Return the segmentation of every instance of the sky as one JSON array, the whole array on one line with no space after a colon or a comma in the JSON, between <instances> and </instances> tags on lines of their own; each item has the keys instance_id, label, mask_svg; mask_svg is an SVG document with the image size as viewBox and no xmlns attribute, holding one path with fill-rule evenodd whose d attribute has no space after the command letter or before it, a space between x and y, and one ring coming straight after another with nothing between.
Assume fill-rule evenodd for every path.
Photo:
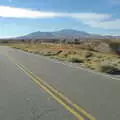
<instances>
[{"instance_id":1,"label":"sky","mask_svg":"<svg viewBox=\"0 0 120 120\"><path fill-rule=\"evenodd\" d=\"M120 0L0 0L0 38L12 37L21 36L32 32L39 31L55 31L63 29L74 29L94 34L113 35L120 35Z\"/></svg>"}]
</instances>

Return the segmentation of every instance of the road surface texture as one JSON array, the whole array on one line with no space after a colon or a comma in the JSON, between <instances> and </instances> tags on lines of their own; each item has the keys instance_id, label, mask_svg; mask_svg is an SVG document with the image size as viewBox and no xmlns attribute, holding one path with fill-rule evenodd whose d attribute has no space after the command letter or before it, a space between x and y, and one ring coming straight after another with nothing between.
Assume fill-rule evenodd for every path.
<instances>
[{"instance_id":1,"label":"road surface texture","mask_svg":"<svg viewBox=\"0 0 120 120\"><path fill-rule=\"evenodd\" d=\"M0 120L76 120L76 118L74 117L60 105L47 94L38 86L26 75L20 70L19 70L15 64L11 62L8 58L1 54L3 49L0 48L0 91Z\"/></svg>"},{"instance_id":2,"label":"road surface texture","mask_svg":"<svg viewBox=\"0 0 120 120\"><path fill-rule=\"evenodd\" d=\"M27 74L25 74L24 70L20 69L19 64L21 64L31 71L36 75L40 77L41 80L46 82L46 83L54 88L65 96L71 101L79 106L81 116L86 120L120 120L120 79L113 79L109 77L87 71L80 69L74 68L57 62L48 58L19 50L1 46L0 49L0 120L55 120L75 120L76 118L74 112L70 112L70 110L66 110L65 105L62 105L58 102L52 97L46 91L42 89L33 81L31 79ZM69 105L65 102L69 106L74 107Z\"/></svg>"}]
</instances>

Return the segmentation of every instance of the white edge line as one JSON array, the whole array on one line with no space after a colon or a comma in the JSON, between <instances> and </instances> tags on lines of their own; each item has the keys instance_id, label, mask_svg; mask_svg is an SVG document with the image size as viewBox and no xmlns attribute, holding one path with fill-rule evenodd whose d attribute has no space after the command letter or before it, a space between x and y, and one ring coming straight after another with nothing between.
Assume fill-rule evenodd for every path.
<instances>
[{"instance_id":1,"label":"white edge line","mask_svg":"<svg viewBox=\"0 0 120 120\"><path fill-rule=\"evenodd\" d=\"M73 67L72 65L68 65L64 63L57 61L59 62L56 61L52 61L56 63L62 64L69 67L76 69L80 69L85 71L90 72L94 74L100 75L106 77L111 78L109 79L120 80L119 78L116 78L106 74L97 72L83 68L79 67Z\"/></svg>"},{"instance_id":2,"label":"white edge line","mask_svg":"<svg viewBox=\"0 0 120 120\"><path fill-rule=\"evenodd\" d=\"M120 79L118 78L113 77L107 74L94 71L84 68L81 68L81 66L77 67L72 66L72 62L71 65L69 65L60 61L53 58L51 58L49 57L36 54L27 52L20 50L18 51L20 51L31 54L38 56L40 56L44 59L49 60L47 61L52 61L52 62L64 65L68 67L70 67L74 69L78 69L89 72L89 73L93 73L94 74L103 76L111 79L114 80L120 81Z\"/></svg>"},{"instance_id":3,"label":"white edge line","mask_svg":"<svg viewBox=\"0 0 120 120\"><path fill-rule=\"evenodd\" d=\"M64 63L58 60L55 60L53 57L53 59L48 57L42 56L42 58L53 62L56 63L64 65L68 67L70 67L74 69L78 69L89 72L89 73L93 73L94 74L103 76L114 80L119 80L120 82L120 79L118 78L113 77L108 74L98 72L90 70L85 68L81 68L81 66L78 67L72 66L72 62L71 65L69 64ZM41 56L41 55L40 54L40 56Z\"/></svg>"}]
</instances>

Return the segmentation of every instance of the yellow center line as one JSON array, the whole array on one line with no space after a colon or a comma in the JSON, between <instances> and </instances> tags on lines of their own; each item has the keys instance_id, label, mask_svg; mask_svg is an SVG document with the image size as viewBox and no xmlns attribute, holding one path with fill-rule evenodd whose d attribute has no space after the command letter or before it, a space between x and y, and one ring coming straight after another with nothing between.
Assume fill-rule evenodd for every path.
<instances>
[{"instance_id":1,"label":"yellow center line","mask_svg":"<svg viewBox=\"0 0 120 120\"><path fill-rule=\"evenodd\" d=\"M77 118L80 120L84 120L84 118L83 118L75 111L66 104L60 99L55 95L47 88L44 86L31 75L27 72L20 66L17 64L16 65L28 76L38 85L44 90L52 96L56 101L62 105L70 112Z\"/></svg>"},{"instance_id":2,"label":"yellow center line","mask_svg":"<svg viewBox=\"0 0 120 120\"><path fill-rule=\"evenodd\" d=\"M30 73L35 76L35 78L39 80L40 82L44 84L53 91L57 94L63 99L73 106L80 112L84 114L85 116L91 120L97 120L95 118L88 113L82 108L78 106L78 105L74 103L70 100L68 99L70 98L68 98L61 93L59 92L54 88L48 84L44 81L39 78L41 77L39 77L34 74L32 74L34 73L28 70L29 69L24 66L25 65L20 64L24 69L28 69L26 70L30 72L28 73Z\"/></svg>"},{"instance_id":3,"label":"yellow center line","mask_svg":"<svg viewBox=\"0 0 120 120\"><path fill-rule=\"evenodd\" d=\"M11 57L7 56L13 63L14 61L14 65L15 63L18 68L19 68L28 76L38 85L50 95L60 104L67 110L73 114L78 120L84 120L84 118L76 111L71 107L68 105L62 100L63 98L67 103L69 103L71 105L77 110L84 115L86 115L84 116L90 120L96 120L95 118L88 113L82 108L78 106L78 105L74 103L61 93L59 92L54 88L42 80L27 68L23 65L21 64L17 64ZM58 96L55 96L58 95L62 98L62 99L59 98ZM51 90L54 92L49 91ZM55 94L53 93L56 93L56 95ZM44 86L45 85L47 86Z\"/></svg>"}]
</instances>

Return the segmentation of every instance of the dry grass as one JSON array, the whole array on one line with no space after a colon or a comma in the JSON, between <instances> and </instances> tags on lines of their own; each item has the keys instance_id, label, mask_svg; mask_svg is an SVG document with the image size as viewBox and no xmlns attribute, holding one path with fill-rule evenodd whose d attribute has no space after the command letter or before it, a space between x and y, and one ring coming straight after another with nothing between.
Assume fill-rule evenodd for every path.
<instances>
[{"instance_id":1,"label":"dry grass","mask_svg":"<svg viewBox=\"0 0 120 120\"><path fill-rule=\"evenodd\" d=\"M39 44L29 44L25 43L27 44L10 44L9 46L13 47L14 48L21 49L25 51L40 54L45 56L49 56L56 59L69 61L72 62L80 63L82 65L88 68L100 71L99 67L100 68L103 64L109 64L116 67L116 68L120 69L120 56L108 53L102 53L91 51L90 51L83 49L80 48L79 45L75 45L61 44L43 43Z\"/></svg>"}]
</instances>

